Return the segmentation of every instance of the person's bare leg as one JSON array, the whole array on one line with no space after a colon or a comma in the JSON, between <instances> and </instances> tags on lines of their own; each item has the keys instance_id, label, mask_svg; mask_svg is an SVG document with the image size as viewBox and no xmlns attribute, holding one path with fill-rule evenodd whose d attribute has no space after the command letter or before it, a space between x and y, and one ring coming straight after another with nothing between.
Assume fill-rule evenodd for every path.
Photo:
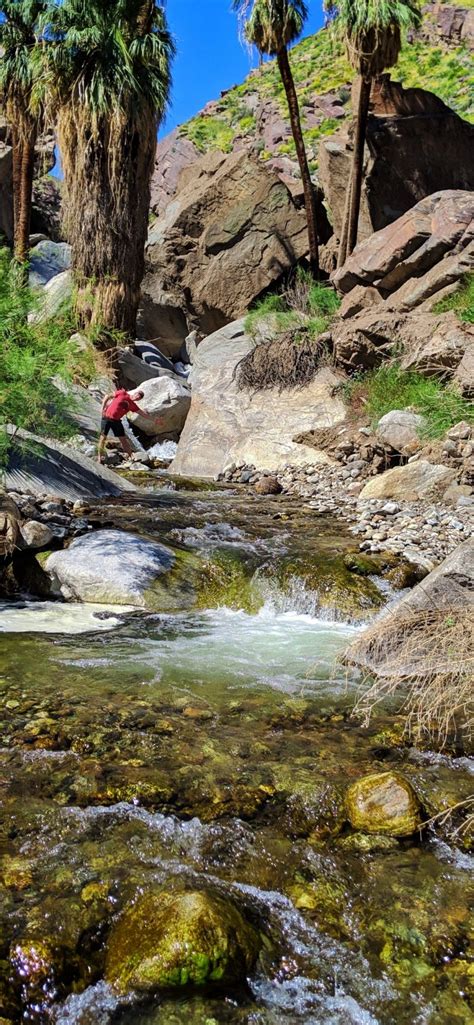
<instances>
[{"instance_id":1,"label":"person's bare leg","mask_svg":"<svg viewBox=\"0 0 474 1025\"><path fill-rule=\"evenodd\" d=\"M134 450L132 445L128 438L122 436L120 439L121 446L123 450L127 455L131 456Z\"/></svg>"},{"instance_id":2,"label":"person's bare leg","mask_svg":"<svg viewBox=\"0 0 474 1025\"><path fill-rule=\"evenodd\" d=\"M100 465L103 461L103 456L105 452L106 442L106 436L103 434L101 434L99 439L98 448L98 453L97 460Z\"/></svg>"}]
</instances>

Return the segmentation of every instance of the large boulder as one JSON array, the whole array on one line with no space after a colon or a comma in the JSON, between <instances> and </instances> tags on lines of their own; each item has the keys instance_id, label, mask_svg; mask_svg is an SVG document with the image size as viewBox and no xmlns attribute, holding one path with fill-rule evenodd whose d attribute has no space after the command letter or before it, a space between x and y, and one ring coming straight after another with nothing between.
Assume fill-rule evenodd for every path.
<instances>
[{"instance_id":1,"label":"large boulder","mask_svg":"<svg viewBox=\"0 0 474 1025\"><path fill-rule=\"evenodd\" d=\"M196 328L205 336L243 314L255 298L278 281L307 251L307 231L304 209L298 208L285 184L272 172L245 153L227 155L211 152L182 174L176 196L150 230L147 248L147 271L143 288L143 300L140 325L144 337L161 338L160 348L165 341L169 351L177 351L191 329Z\"/></svg>"},{"instance_id":2,"label":"large boulder","mask_svg":"<svg viewBox=\"0 0 474 1025\"><path fill-rule=\"evenodd\" d=\"M461 608L472 607L474 612L474 539L472 538L460 545L437 567L407 594L403 596L391 610L392 615L409 612L421 612L439 609L456 607Z\"/></svg>"},{"instance_id":3,"label":"large boulder","mask_svg":"<svg viewBox=\"0 0 474 1025\"><path fill-rule=\"evenodd\" d=\"M171 378L167 376L156 378L142 382L141 386L144 396L139 402L142 408L162 420L158 426L156 421L148 419L138 414L131 414L130 419L141 431L149 436L158 438L162 435L179 434L183 429L191 404L191 393L189 387L181 380Z\"/></svg>"},{"instance_id":4,"label":"large boulder","mask_svg":"<svg viewBox=\"0 0 474 1025\"><path fill-rule=\"evenodd\" d=\"M404 595L358 637L345 652L344 658L347 663L359 667L366 676L376 680L379 689L371 692L376 701L385 690L389 695L403 682L402 698L408 708L422 710L418 726L434 732L437 723L445 739L446 725L453 716L472 724L472 674L469 663L472 656L472 640L474 616L474 542L472 538L460 545L437 567L408 593ZM406 689L407 681L413 689Z\"/></svg>"},{"instance_id":5,"label":"large boulder","mask_svg":"<svg viewBox=\"0 0 474 1025\"><path fill-rule=\"evenodd\" d=\"M396 467L370 479L359 494L359 500L374 499L412 501L438 499L454 481L457 475L457 471L446 466L429 463L425 460L420 459L402 466Z\"/></svg>"},{"instance_id":6,"label":"large boulder","mask_svg":"<svg viewBox=\"0 0 474 1025\"><path fill-rule=\"evenodd\" d=\"M44 564L44 568L50 577L52 592L68 601L78 601L155 608L154 587L159 577L168 573L173 567L175 560L173 553L162 545L119 530L111 529L90 533L75 540L67 549L52 553Z\"/></svg>"},{"instance_id":7,"label":"large boulder","mask_svg":"<svg viewBox=\"0 0 474 1025\"><path fill-rule=\"evenodd\" d=\"M59 274L70 269L71 263L71 247L64 242L57 243L49 240L45 240L38 243L30 252L29 280L30 286L42 286Z\"/></svg>"},{"instance_id":8,"label":"large boulder","mask_svg":"<svg viewBox=\"0 0 474 1025\"><path fill-rule=\"evenodd\" d=\"M375 285L384 298L392 295L392 301L397 309L396 295L403 285L410 280L420 278L441 262L447 254L451 257L446 262L447 274L439 273L419 298L420 302L462 276L472 264L474 236L474 192L447 190L429 195L388 226L376 232L358 245L344 265L334 274L334 283L341 292L346 293L358 285ZM459 257L457 271L453 269L452 256L454 250ZM410 300L406 308L410 309L415 303ZM401 309L405 309L402 294Z\"/></svg>"},{"instance_id":9,"label":"large boulder","mask_svg":"<svg viewBox=\"0 0 474 1025\"><path fill-rule=\"evenodd\" d=\"M421 826L421 810L419 801L411 785L401 774L391 771L381 773L376 773L365 776L356 781L347 791L345 801L347 816L353 828L369 834L386 835L397 837L411 836Z\"/></svg>"},{"instance_id":10,"label":"large boulder","mask_svg":"<svg viewBox=\"0 0 474 1025\"><path fill-rule=\"evenodd\" d=\"M73 280L71 270L64 270L49 279L42 290L38 307L38 309L29 314L29 318L32 323L40 323L51 319L58 314L65 305L69 303L72 297L73 289Z\"/></svg>"},{"instance_id":11,"label":"large boulder","mask_svg":"<svg viewBox=\"0 0 474 1025\"><path fill-rule=\"evenodd\" d=\"M461 322L453 311L438 313L415 311L408 313L391 310L387 301L361 311L351 319L337 319L331 329L334 354L337 364L352 372L371 369L378 366L386 357L399 358L403 369L417 371L425 376L452 377L466 354L474 350L474 325ZM353 292L360 292L356 287Z\"/></svg>"},{"instance_id":12,"label":"large boulder","mask_svg":"<svg viewBox=\"0 0 474 1025\"><path fill-rule=\"evenodd\" d=\"M191 374L192 392L191 408L179 443L176 457L172 465L172 473L194 476L214 477L232 462L252 464L261 469L278 470L288 463L303 464L330 461L325 454L312 447L294 442L295 436L319 427L332 427L345 418L345 403L334 393L340 380L330 368L320 369L309 384L281 392L276 388L252 393L239 389L235 373L240 362L251 350L254 343L245 332L244 321L240 320L207 337L198 347Z\"/></svg>"},{"instance_id":13,"label":"large boulder","mask_svg":"<svg viewBox=\"0 0 474 1025\"><path fill-rule=\"evenodd\" d=\"M441 189L458 189L470 191L474 189L474 169L471 155L474 144L474 127L456 114L431 92L417 88L405 89L387 75L382 75L374 86L371 98L371 111L368 119L364 174L358 239L362 241L394 221L425 197ZM332 216L335 231L339 239L344 214L346 190L353 150L352 136L344 125L342 131L322 141L319 156L319 176ZM353 105L358 101L354 95Z\"/></svg>"},{"instance_id":14,"label":"large boulder","mask_svg":"<svg viewBox=\"0 0 474 1025\"><path fill-rule=\"evenodd\" d=\"M7 490L21 493L25 492L37 496L53 494L65 499L74 500L82 498L102 498L119 495L137 490L132 484L104 466L99 465L91 459L68 446L49 439L41 438L23 430L11 426L7 428L11 440L5 471L5 485Z\"/></svg>"},{"instance_id":15,"label":"large boulder","mask_svg":"<svg viewBox=\"0 0 474 1025\"><path fill-rule=\"evenodd\" d=\"M383 444L387 445L401 453L408 447L419 445L420 435L425 424L425 418L409 410L392 410L380 418L377 425L376 432L377 437Z\"/></svg>"},{"instance_id":16,"label":"large boulder","mask_svg":"<svg viewBox=\"0 0 474 1025\"><path fill-rule=\"evenodd\" d=\"M119 370L121 384L128 390L133 390L139 386L141 387L144 382L164 377L180 380L179 376L173 372L165 368L148 365L130 349L125 348L119 351L117 357L117 363Z\"/></svg>"},{"instance_id":17,"label":"large boulder","mask_svg":"<svg viewBox=\"0 0 474 1025\"><path fill-rule=\"evenodd\" d=\"M192 891L183 893L163 892L144 894L128 907L113 927L108 941L105 977L121 994L132 990L142 994L162 989L175 989L244 982L256 961L261 943L258 933L246 920L235 905L219 896L203 891Z\"/></svg>"}]
</instances>

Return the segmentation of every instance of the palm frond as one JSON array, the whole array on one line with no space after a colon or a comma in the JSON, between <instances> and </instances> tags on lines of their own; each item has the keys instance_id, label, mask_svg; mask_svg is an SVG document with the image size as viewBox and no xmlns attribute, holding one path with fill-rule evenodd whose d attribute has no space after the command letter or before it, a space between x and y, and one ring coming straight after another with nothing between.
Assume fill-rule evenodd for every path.
<instances>
[{"instance_id":1,"label":"palm frond","mask_svg":"<svg viewBox=\"0 0 474 1025\"><path fill-rule=\"evenodd\" d=\"M261 53L274 55L297 40L303 29L308 13L308 9L304 0L233 0L233 9L238 13L241 33L248 42L255 45Z\"/></svg>"},{"instance_id":2,"label":"palm frond","mask_svg":"<svg viewBox=\"0 0 474 1025\"><path fill-rule=\"evenodd\" d=\"M325 7L337 35L344 39L348 58L352 66L365 78L374 77L395 64L399 57L404 32L419 25L421 20L421 13L415 0L326 0Z\"/></svg>"}]
</instances>

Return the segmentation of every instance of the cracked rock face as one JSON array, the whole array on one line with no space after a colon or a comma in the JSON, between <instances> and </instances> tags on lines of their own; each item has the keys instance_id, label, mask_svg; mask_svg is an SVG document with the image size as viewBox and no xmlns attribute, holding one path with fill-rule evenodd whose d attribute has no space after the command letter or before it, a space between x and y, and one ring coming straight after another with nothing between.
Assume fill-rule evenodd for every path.
<instances>
[{"instance_id":1,"label":"cracked rock face","mask_svg":"<svg viewBox=\"0 0 474 1025\"><path fill-rule=\"evenodd\" d=\"M179 191L150 231L147 250L148 271L144 284L144 301L142 311L142 329L147 337L162 337L170 349L180 347L190 329L196 328L206 336L244 313L256 297L282 277L307 252L307 234L304 210L298 208L285 184L273 173L244 153L236 153L226 157L222 154L209 154L182 174Z\"/></svg>"}]
</instances>

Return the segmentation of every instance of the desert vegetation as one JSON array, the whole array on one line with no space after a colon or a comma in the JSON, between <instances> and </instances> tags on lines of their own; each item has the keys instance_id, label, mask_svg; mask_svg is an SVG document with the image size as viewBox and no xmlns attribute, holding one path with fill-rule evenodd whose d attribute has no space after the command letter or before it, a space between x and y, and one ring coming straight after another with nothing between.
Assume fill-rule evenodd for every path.
<instances>
[{"instance_id":1,"label":"desert vegetation","mask_svg":"<svg viewBox=\"0 0 474 1025\"><path fill-rule=\"evenodd\" d=\"M101 324L107 336L107 329L124 331L134 338L144 259L150 201L150 185L158 127L168 101L174 45L168 29L164 9L153 0L102 0L85 5L77 0L30 2L1 3L0 41L5 50L0 79L0 93L13 131L15 250L20 265L27 263L35 146L42 124L56 125L65 179L67 231L72 245L72 262L77 288L77 314L80 325ZM90 283L93 283L94 302L90 304Z\"/></svg>"}]
</instances>

